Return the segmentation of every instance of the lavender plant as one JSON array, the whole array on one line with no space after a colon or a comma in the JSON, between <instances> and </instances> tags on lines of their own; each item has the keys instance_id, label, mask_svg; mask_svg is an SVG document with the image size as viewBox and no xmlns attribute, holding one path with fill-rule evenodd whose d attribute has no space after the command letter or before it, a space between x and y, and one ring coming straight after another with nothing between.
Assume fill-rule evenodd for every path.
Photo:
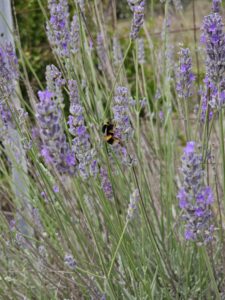
<instances>
[{"instance_id":1,"label":"lavender plant","mask_svg":"<svg viewBox=\"0 0 225 300\"><path fill-rule=\"evenodd\" d=\"M132 13L132 23L130 31L125 20L117 19L119 2L113 1L109 8L104 1L81 1L49 0L47 11L39 0L40 7L47 18L47 35L53 51L51 62L46 68L46 89L18 42L18 62L13 49L8 43L0 47L0 99L2 139L0 146L0 240L0 260L1 264L0 281L0 299L223 299L225 294L224 281L224 214L225 166L223 126L224 87L224 37L220 1L212 1L212 12L204 18L202 29L205 52L198 50L200 65L197 69L189 39L185 39L188 48L180 48L177 59L172 53L178 49L172 34L174 17L171 13L171 1L151 2L132 0L127 1ZM18 135L24 148L23 135L30 142L24 151L28 171L24 181L24 169L20 167L20 151L13 159L4 142L6 131L13 147L13 136L8 129L10 125ZM16 79L23 83L22 93L17 92L25 113L14 107ZM20 188L20 197L26 201L19 203L16 198L13 173L18 176ZM164 11L163 32L159 39L158 29L161 18L154 18L159 11ZM31 228L32 235L19 226L22 221ZM146 13L146 24L139 38L144 19ZM180 1L172 1L179 11ZM24 213L27 207L31 208L30 214ZM202 88L196 93L197 82ZM198 115L194 115L193 111L196 106ZM184 8L183 17L188 17Z\"/></svg>"}]
</instances>

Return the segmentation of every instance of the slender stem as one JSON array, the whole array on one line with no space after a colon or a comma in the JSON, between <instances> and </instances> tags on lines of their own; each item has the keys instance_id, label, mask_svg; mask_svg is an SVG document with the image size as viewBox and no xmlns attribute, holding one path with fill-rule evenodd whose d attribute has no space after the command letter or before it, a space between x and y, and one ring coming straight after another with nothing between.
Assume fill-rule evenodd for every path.
<instances>
[{"instance_id":1,"label":"slender stem","mask_svg":"<svg viewBox=\"0 0 225 300\"><path fill-rule=\"evenodd\" d=\"M110 267L108 272L107 276L108 280L111 274L114 263L118 252L124 236L127 226L129 222L128 220L127 220L124 227L122 232L118 243L114 254L112 259Z\"/></svg>"},{"instance_id":2,"label":"slender stem","mask_svg":"<svg viewBox=\"0 0 225 300\"><path fill-rule=\"evenodd\" d=\"M225 206L225 160L224 143L224 136L223 121L222 110L220 110L219 115L220 134L221 144L222 164L223 162L223 190L224 204Z\"/></svg>"}]
</instances>

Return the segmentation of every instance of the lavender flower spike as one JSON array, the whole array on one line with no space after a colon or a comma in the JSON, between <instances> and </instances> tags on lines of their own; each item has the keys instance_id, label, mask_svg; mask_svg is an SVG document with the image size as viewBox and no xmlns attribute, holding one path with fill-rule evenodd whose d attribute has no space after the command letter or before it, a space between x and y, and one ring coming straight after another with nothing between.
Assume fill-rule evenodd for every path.
<instances>
[{"instance_id":1,"label":"lavender flower spike","mask_svg":"<svg viewBox=\"0 0 225 300\"><path fill-rule=\"evenodd\" d=\"M134 6L132 8L133 14L133 18L131 27L130 38L133 40L137 39L139 32L144 22L144 16L145 4L145 0L141 1L138 2L140 3L134 4ZM128 0L128 2L131 8L131 2L133 5L132 1Z\"/></svg>"},{"instance_id":2,"label":"lavender flower spike","mask_svg":"<svg viewBox=\"0 0 225 300\"><path fill-rule=\"evenodd\" d=\"M113 191L111 183L108 177L107 171L103 168L102 167L100 171L101 181L101 186L107 199L112 200L113 198Z\"/></svg>"},{"instance_id":3,"label":"lavender flower spike","mask_svg":"<svg viewBox=\"0 0 225 300\"><path fill-rule=\"evenodd\" d=\"M133 128L132 128L130 119L129 114L129 108L132 103L133 105L133 101L129 99L128 94L128 89L125 87L117 87L115 93L115 95L113 99L113 105L112 109L114 118L113 119L116 125L115 128L114 134L117 139L125 143L124 144L123 146L121 143L117 143L113 145L112 146L113 150L117 157L121 160L123 164L128 165L132 164L133 162L133 158L128 154L127 149L125 145L132 139L133 135Z\"/></svg>"},{"instance_id":4,"label":"lavender flower spike","mask_svg":"<svg viewBox=\"0 0 225 300\"><path fill-rule=\"evenodd\" d=\"M177 82L176 89L179 97L185 100L191 96L192 94L193 82L195 78L193 73L192 72L192 60L190 56L190 50L187 48L181 48L179 54L179 65L177 69Z\"/></svg>"},{"instance_id":5,"label":"lavender flower spike","mask_svg":"<svg viewBox=\"0 0 225 300\"><path fill-rule=\"evenodd\" d=\"M80 102L80 100L77 83L75 80L69 80L70 102L70 114L68 123L69 125L69 129L70 133L74 136L72 147L75 154L79 162L79 171L82 177L86 179L91 175L96 176L98 172L98 166L97 161L95 158L95 149L92 148L90 141L90 137L87 131L84 120L83 112L83 108Z\"/></svg>"},{"instance_id":6,"label":"lavender flower spike","mask_svg":"<svg viewBox=\"0 0 225 300\"><path fill-rule=\"evenodd\" d=\"M66 82L62 75L62 74L58 69L58 68L53 65L49 65L46 67L46 71L45 75L46 77L47 89L48 91L53 93L54 94L56 103L62 105L64 100L62 89Z\"/></svg>"},{"instance_id":7,"label":"lavender flower spike","mask_svg":"<svg viewBox=\"0 0 225 300\"><path fill-rule=\"evenodd\" d=\"M212 5L212 12L217 13L221 12L220 11L221 0L213 0Z\"/></svg>"},{"instance_id":8,"label":"lavender flower spike","mask_svg":"<svg viewBox=\"0 0 225 300\"><path fill-rule=\"evenodd\" d=\"M48 38L51 45L56 53L61 57L65 57L69 55L70 34L69 27L69 17L68 0L48 0L48 5L50 12L50 19L46 26Z\"/></svg>"},{"instance_id":9,"label":"lavender flower spike","mask_svg":"<svg viewBox=\"0 0 225 300\"><path fill-rule=\"evenodd\" d=\"M205 17L203 23L201 40L205 46L206 56L206 74L210 81L218 85L223 79L225 74L225 35L223 31L223 25L221 16L217 13L212 13Z\"/></svg>"},{"instance_id":10,"label":"lavender flower spike","mask_svg":"<svg viewBox=\"0 0 225 300\"><path fill-rule=\"evenodd\" d=\"M40 100L36 107L37 111L37 117L38 123L40 130L40 134L42 141L42 147L41 154L44 158L47 164L53 165L61 173L66 173L73 174L75 171L75 166L76 162L75 157L73 153L70 149L69 145L66 140L66 137L63 130L62 121L62 112L58 107L54 100L54 93L47 91L39 91L38 95Z\"/></svg>"},{"instance_id":11,"label":"lavender flower spike","mask_svg":"<svg viewBox=\"0 0 225 300\"><path fill-rule=\"evenodd\" d=\"M3 128L7 128L12 125L12 118L11 113L5 100L6 99L10 98L15 92L16 86L16 80L17 80L19 76L18 71L18 61L12 45L13 44L7 43L3 44L5 45L0 45L0 112L1 124ZM11 110L13 110L13 108L11 105Z\"/></svg>"},{"instance_id":12,"label":"lavender flower spike","mask_svg":"<svg viewBox=\"0 0 225 300\"><path fill-rule=\"evenodd\" d=\"M213 193L210 187L204 185L204 172L202 166L202 155L194 141L189 141L184 149L184 153L182 157L182 164L181 171L183 179L183 183L179 190L177 197L179 200L179 205L183 212L182 218L185 222L185 239L195 241L199 243L206 243L213 238L213 233L214 227L212 224L213 215L212 211L211 206L214 200Z\"/></svg>"},{"instance_id":13,"label":"lavender flower spike","mask_svg":"<svg viewBox=\"0 0 225 300\"><path fill-rule=\"evenodd\" d=\"M128 96L128 89L125 87L117 87L115 93L115 95L113 99L113 105L112 109L114 117L114 120L116 124L115 135L118 138L123 141L127 141L132 137L133 133L133 129L131 126L131 124L129 116L129 110L130 100Z\"/></svg>"},{"instance_id":14,"label":"lavender flower spike","mask_svg":"<svg viewBox=\"0 0 225 300\"><path fill-rule=\"evenodd\" d=\"M18 61L12 45L11 43L5 43L4 45L0 45L0 93L1 97L11 95L15 90L16 84L16 80L17 80L19 76L18 71Z\"/></svg>"}]
</instances>

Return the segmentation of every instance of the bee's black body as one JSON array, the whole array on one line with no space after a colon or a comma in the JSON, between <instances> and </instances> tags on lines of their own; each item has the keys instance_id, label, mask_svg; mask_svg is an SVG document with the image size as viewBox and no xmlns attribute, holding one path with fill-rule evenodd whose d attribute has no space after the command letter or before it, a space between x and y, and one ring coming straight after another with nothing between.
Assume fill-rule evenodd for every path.
<instances>
[{"instance_id":1,"label":"bee's black body","mask_svg":"<svg viewBox=\"0 0 225 300\"><path fill-rule=\"evenodd\" d=\"M114 129L115 125L114 124L110 122L106 122L102 127L102 131L104 134L104 139L108 144L113 145L117 140L118 142L118 137L117 139L114 135Z\"/></svg>"}]
</instances>

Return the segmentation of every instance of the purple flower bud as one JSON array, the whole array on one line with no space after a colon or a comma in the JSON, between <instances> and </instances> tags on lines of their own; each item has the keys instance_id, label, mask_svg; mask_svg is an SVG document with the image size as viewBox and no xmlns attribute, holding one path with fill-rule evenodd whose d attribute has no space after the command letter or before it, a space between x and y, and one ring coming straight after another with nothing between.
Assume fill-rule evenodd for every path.
<instances>
[{"instance_id":1,"label":"purple flower bud","mask_svg":"<svg viewBox=\"0 0 225 300\"><path fill-rule=\"evenodd\" d=\"M55 193L59 193L59 188L56 184L53 188L53 190Z\"/></svg>"},{"instance_id":2,"label":"purple flower bud","mask_svg":"<svg viewBox=\"0 0 225 300\"><path fill-rule=\"evenodd\" d=\"M69 269L74 270L76 269L77 264L73 256L73 255L70 254L66 254L64 258L64 263Z\"/></svg>"}]
</instances>

